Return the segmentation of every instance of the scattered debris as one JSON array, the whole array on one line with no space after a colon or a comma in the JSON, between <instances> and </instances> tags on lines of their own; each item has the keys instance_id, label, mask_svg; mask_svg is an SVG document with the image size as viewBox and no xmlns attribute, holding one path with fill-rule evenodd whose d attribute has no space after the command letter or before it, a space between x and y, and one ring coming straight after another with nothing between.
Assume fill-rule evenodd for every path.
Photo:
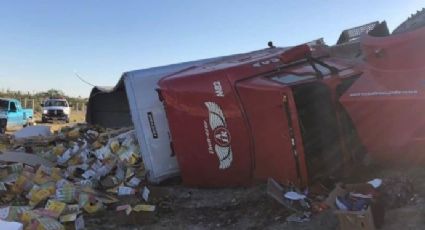
<instances>
[{"instance_id":1,"label":"scattered debris","mask_svg":"<svg viewBox=\"0 0 425 230\"><path fill-rule=\"evenodd\" d=\"M363 211L336 211L334 212L335 214L338 218L341 230L355 230L359 229L370 230L374 230L376 229L374 220L372 212L370 207Z\"/></svg>"},{"instance_id":2,"label":"scattered debris","mask_svg":"<svg viewBox=\"0 0 425 230\"><path fill-rule=\"evenodd\" d=\"M170 210L170 204L158 197L155 187L147 187L146 175L134 131L130 129L109 130L85 125L80 125L46 136L35 136L18 139L14 136L1 136L2 152L0 156L0 220L21 223L25 228L34 229L40 228L61 229L85 229L84 216L97 213L103 210L114 212L123 223L136 223L140 215L153 219L158 208ZM374 179L359 186L337 184L333 191L317 182L307 189L301 190L294 186L283 186L272 179L268 180L267 193L294 213L281 219L291 222L301 223L311 221L314 215L331 208L340 221L340 226L346 230L347 220L359 220L358 224L368 226L372 223L377 226L384 222L378 218L384 211L379 209L383 198L388 207L397 207L405 204L413 197L413 184L405 177L399 176L382 179ZM240 202L234 198L229 201L233 205ZM189 192L186 199L192 199ZM154 189L152 197L150 189ZM359 217L370 216L365 219Z\"/></svg>"},{"instance_id":3,"label":"scattered debris","mask_svg":"<svg viewBox=\"0 0 425 230\"><path fill-rule=\"evenodd\" d=\"M273 179L269 177L267 188L267 193L276 200L290 210L296 212L290 219L291 222L295 221L296 217L304 222L309 220L309 219L313 213L319 213L330 208L324 201L324 197L328 196L328 189L324 188L322 184L317 184L313 185L311 190L306 189L304 192L302 192L294 186L288 186L290 187L283 186L278 183Z\"/></svg>"},{"instance_id":4,"label":"scattered debris","mask_svg":"<svg viewBox=\"0 0 425 230\"><path fill-rule=\"evenodd\" d=\"M139 212L140 211L146 211L151 212L155 211L156 207L153 205L149 205L139 204L141 205L136 205L133 209L133 211Z\"/></svg>"},{"instance_id":5,"label":"scattered debris","mask_svg":"<svg viewBox=\"0 0 425 230\"><path fill-rule=\"evenodd\" d=\"M51 130L49 126L42 125L38 125L36 126L28 126L24 128L19 130L13 134L14 138L17 140L33 137L40 137L38 136L46 137L52 135Z\"/></svg>"},{"instance_id":6,"label":"scattered debris","mask_svg":"<svg viewBox=\"0 0 425 230\"><path fill-rule=\"evenodd\" d=\"M45 127L28 127L10 138L9 144L5 148L5 152L0 155L0 220L21 222L27 229L63 229L71 223L75 229L84 229L83 213L94 213L107 209L114 209L118 211L125 211L128 216L133 211L138 212L142 211L151 212L155 211L155 206L147 203L149 198L149 190L146 185L144 168L140 156L139 148L134 130L128 129L110 130L84 125L79 125L54 134L48 134ZM136 206L126 205L113 206L119 201L116 196L134 196L140 193ZM13 203L19 203L23 206L14 206Z\"/></svg>"},{"instance_id":7,"label":"scattered debris","mask_svg":"<svg viewBox=\"0 0 425 230\"><path fill-rule=\"evenodd\" d=\"M378 178L374 179L368 182L367 183L371 185L376 189L382 185L382 179L381 179Z\"/></svg>"},{"instance_id":8,"label":"scattered debris","mask_svg":"<svg viewBox=\"0 0 425 230\"><path fill-rule=\"evenodd\" d=\"M338 183L333 191L329 195L325 203L333 209L340 222L341 229L374 229L383 226L384 222L385 209L383 205L382 194L377 188L380 188L380 183L381 179L374 179L372 184L371 182L356 184L346 184Z\"/></svg>"},{"instance_id":9,"label":"scattered debris","mask_svg":"<svg viewBox=\"0 0 425 230\"><path fill-rule=\"evenodd\" d=\"M302 194L292 191L288 192L287 191L284 195L284 197L288 199L297 201L298 200L302 200L306 199L306 196Z\"/></svg>"},{"instance_id":10,"label":"scattered debris","mask_svg":"<svg viewBox=\"0 0 425 230\"><path fill-rule=\"evenodd\" d=\"M310 221L311 212L303 212L299 213L299 212L291 215L286 218L286 221L290 222L294 222L301 223Z\"/></svg>"},{"instance_id":11,"label":"scattered debris","mask_svg":"<svg viewBox=\"0 0 425 230\"><path fill-rule=\"evenodd\" d=\"M291 201L287 199L285 199L284 194L286 192L284 188L272 178L270 178L268 179L267 188L267 194L283 205L287 208L292 211L298 212L302 210L299 210L291 204Z\"/></svg>"},{"instance_id":12,"label":"scattered debris","mask_svg":"<svg viewBox=\"0 0 425 230\"><path fill-rule=\"evenodd\" d=\"M144 187L142 191L142 195L143 201L144 199L147 203L148 202L150 191L147 187Z\"/></svg>"},{"instance_id":13,"label":"scattered debris","mask_svg":"<svg viewBox=\"0 0 425 230\"><path fill-rule=\"evenodd\" d=\"M18 222L12 222L0 220L0 229L9 230L23 230L23 224L22 224Z\"/></svg>"},{"instance_id":14,"label":"scattered debris","mask_svg":"<svg viewBox=\"0 0 425 230\"><path fill-rule=\"evenodd\" d=\"M10 151L0 154L0 161L9 162L20 163L25 164L31 166L41 165L49 167L52 167L54 164L48 160L45 159L39 156L22 152L13 152Z\"/></svg>"},{"instance_id":15,"label":"scattered debris","mask_svg":"<svg viewBox=\"0 0 425 230\"><path fill-rule=\"evenodd\" d=\"M276 200L294 213L286 218L286 222L294 222L301 223L310 221L313 214L316 214L331 208L339 220L341 229L373 229L383 226L385 211L384 203L389 202L394 205L406 204L411 199L413 190L412 185L406 177L398 176L400 177L394 177L382 179L377 178L364 183L354 184L347 184L337 183L332 191L328 192L329 190L319 183L302 192L294 186L282 186L270 177L268 181L267 193ZM327 195L326 199L322 198Z\"/></svg>"}]
</instances>

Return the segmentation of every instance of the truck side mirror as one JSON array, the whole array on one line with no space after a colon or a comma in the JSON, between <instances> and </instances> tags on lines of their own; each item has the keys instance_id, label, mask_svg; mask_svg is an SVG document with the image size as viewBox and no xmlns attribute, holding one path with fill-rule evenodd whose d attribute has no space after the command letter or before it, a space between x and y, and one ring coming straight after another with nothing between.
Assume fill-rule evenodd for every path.
<instances>
[{"instance_id":1,"label":"truck side mirror","mask_svg":"<svg viewBox=\"0 0 425 230\"><path fill-rule=\"evenodd\" d=\"M39 104L41 105L39 106L44 107L44 104L42 103Z\"/></svg>"}]
</instances>

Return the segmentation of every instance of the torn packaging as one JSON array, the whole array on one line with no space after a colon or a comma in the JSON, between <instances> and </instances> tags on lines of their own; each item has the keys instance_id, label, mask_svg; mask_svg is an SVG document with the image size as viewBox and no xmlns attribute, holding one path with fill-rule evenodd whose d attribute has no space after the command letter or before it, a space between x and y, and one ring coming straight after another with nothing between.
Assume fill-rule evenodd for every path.
<instances>
[{"instance_id":1,"label":"torn packaging","mask_svg":"<svg viewBox=\"0 0 425 230\"><path fill-rule=\"evenodd\" d=\"M40 218L35 218L29 226L30 226L30 229L34 229L51 230L65 230L65 227L58 221L52 218L48 217L38 217Z\"/></svg>"},{"instance_id":2,"label":"torn packaging","mask_svg":"<svg viewBox=\"0 0 425 230\"><path fill-rule=\"evenodd\" d=\"M81 230L85 229L85 223L82 215L78 216L75 222L75 230Z\"/></svg>"},{"instance_id":3,"label":"torn packaging","mask_svg":"<svg viewBox=\"0 0 425 230\"><path fill-rule=\"evenodd\" d=\"M124 186L120 186L119 188L118 186L118 194L119 196L126 195L130 195L135 194L135 189L133 188Z\"/></svg>"},{"instance_id":4,"label":"torn packaging","mask_svg":"<svg viewBox=\"0 0 425 230\"><path fill-rule=\"evenodd\" d=\"M65 222L72 222L76 220L77 218L77 213L71 213L73 214L68 214L60 216L60 222L64 223Z\"/></svg>"},{"instance_id":5,"label":"torn packaging","mask_svg":"<svg viewBox=\"0 0 425 230\"><path fill-rule=\"evenodd\" d=\"M302 209L305 209L301 202L299 204L301 205L294 205L293 200L284 197L287 192L286 192L284 187L283 187L273 179L269 177L267 185L267 194L290 210L296 212L300 212L305 211ZM292 192L288 194L292 195ZM297 194L297 198L299 198L298 196ZM304 202L305 204L308 202Z\"/></svg>"},{"instance_id":6,"label":"torn packaging","mask_svg":"<svg viewBox=\"0 0 425 230\"><path fill-rule=\"evenodd\" d=\"M53 200L48 200L48 201L45 208L46 209L53 212L54 213L56 218L58 218L63 212L66 206L66 204L62 202Z\"/></svg>"},{"instance_id":7,"label":"torn packaging","mask_svg":"<svg viewBox=\"0 0 425 230\"><path fill-rule=\"evenodd\" d=\"M17 221L19 220L19 216L27 210L29 210L32 208L28 206L10 206L8 207L0 208L0 219L2 220L13 221Z\"/></svg>"}]
</instances>

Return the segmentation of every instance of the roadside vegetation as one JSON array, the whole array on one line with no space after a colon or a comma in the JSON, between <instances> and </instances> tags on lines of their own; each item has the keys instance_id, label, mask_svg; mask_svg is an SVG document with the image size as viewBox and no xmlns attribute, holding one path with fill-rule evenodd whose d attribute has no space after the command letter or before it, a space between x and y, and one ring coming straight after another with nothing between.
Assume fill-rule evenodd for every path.
<instances>
[{"instance_id":1,"label":"roadside vegetation","mask_svg":"<svg viewBox=\"0 0 425 230\"><path fill-rule=\"evenodd\" d=\"M71 105L73 105L73 110L81 111L85 111L85 106L88 100L87 98L77 97L73 97L66 95L63 91L56 89L52 89L42 92L32 93L19 91L7 90L0 90L0 98L14 98L20 100L23 107L30 108L34 109L34 112L41 113L42 108L40 104L46 99L52 97L61 97L66 98Z\"/></svg>"},{"instance_id":2,"label":"roadside vegetation","mask_svg":"<svg viewBox=\"0 0 425 230\"><path fill-rule=\"evenodd\" d=\"M48 98L53 97L59 97L66 98L68 102L72 105L72 110L70 120L72 122L84 122L85 120L86 105L88 98L77 97L73 97L66 95L63 91L56 89L51 89L46 91L34 93L24 92L20 91L6 90L0 90L0 98L12 98L20 100L23 107L26 108L32 108L34 111L34 115L37 123L39 123L41 119L42 108L41 103Z\"/></svg>"}]
</instances>

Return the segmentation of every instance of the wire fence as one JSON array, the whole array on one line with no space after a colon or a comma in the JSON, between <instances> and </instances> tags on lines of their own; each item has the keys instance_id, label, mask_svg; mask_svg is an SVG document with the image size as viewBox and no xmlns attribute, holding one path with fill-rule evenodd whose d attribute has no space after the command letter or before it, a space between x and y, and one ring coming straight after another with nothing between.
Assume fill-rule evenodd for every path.
<instances>
[{"instance_id":1,"label":"wire fence","mask_svg":"<svg viewBox=\"0 0 425 230\"><path fill-rule=\"evenodd\" d=\"M44 100L40 99L28 98L17 98L21 103L22 107L27 108L33 109L36 112L41 112L42 110L42 104ZM79 102L75 102L74 104L70 103L71 109L73 111L83 112L85 113L87 108L85 103Z\"/></svg>"}]
</instances>

